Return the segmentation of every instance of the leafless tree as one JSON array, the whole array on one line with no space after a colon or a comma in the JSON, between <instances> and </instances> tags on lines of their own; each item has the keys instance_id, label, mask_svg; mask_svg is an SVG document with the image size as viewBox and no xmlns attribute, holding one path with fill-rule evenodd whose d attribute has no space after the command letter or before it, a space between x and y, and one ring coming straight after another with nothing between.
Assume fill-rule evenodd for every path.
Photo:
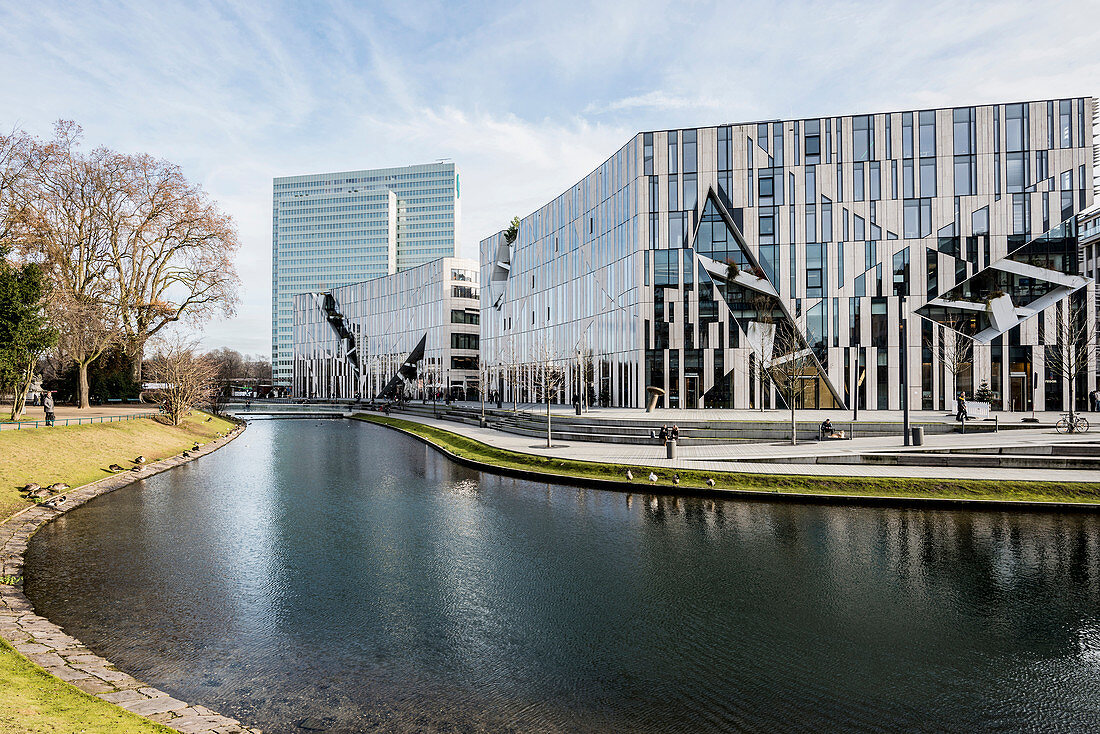
<instances>
[{"instance_id":1,"label":"leafless tree","mask_svg":"<svg viewBox=\"0 0 1100 734\"><path fill-rule=\"evenodd\" d=\"M123 334L123 344L133 366L135 380L140 381L145 342L167 326L183 319L195 325L218 313L231 317L235 310L239 280L232 257L239 247L236 228L231 218L217 207L200 187L187 181L179 166L150 156L114 153L110 162L111 179L107 181L108 194L99 200L102 217L111 234L109 260L118 281L115 301Z\"/></svg>"},{"instance_id":2,"label":"leafless tree","mask_svg":"<svg viewBox=\"0 0 1100 734\"><path fill-rule=\"evenodd\" d=\"M551 396L564 384L565 372L561 364L560 356L556 351L552 342L547 340L540 343L535 354L536 360L533 366L535 368L542 399L545 401L547 421L547 448L552 448Z\"/></svg>"},{"instance_id":3,"label":"leafless tree","mask_svg":"<svg viewBox=\"0 0 1100 734\"><path fill-rule=\"evenodd\" d=\"M179 425L188 412L194 408L210 401L216 393L218 368L214 360L198 352L195 343L179 337L170 337L161 343L156 353L149 361L149 376L157 387L150 393L153 400L162 405L172 425Z\"/></svg>"},{"instance_id":4,"label":"leafless tree","mask_svg":"<svg viewBox=\"0 0 1100 734\"><path fill-rule=\"evenodd\" d=\"M1071 299L1056 308L1053 335L1049 329L1046 334L1048 345L1045 350L1047 370L1068 384L1069 411L1072 416L1075 411L1075 389L1079 378L1095 368L1097 356L1097 328L1095 322L1089 318L1083 303L1080 299Z\"/></svg>"},{"instance_id":5,"label":"leafless tree","mask_svg":"<svg viewBox=\"0 0 1100 734\"><path fill-rule=\"evenodd\" d=\"M940 363L951 376L952 394L959 394L960 378L972 369L974 354L974 341L966 332L973 333L973 315L949 313L944 317L935 321L944 328L934 330L933 335L924 339L924 346L932 351L935 360ZM940 338L936 340L934 332L940 331ZM945 385L944 394L948 394Z\"/></svg>"},{"instance_id":6,"label":"leafless tree","mask_svg":"<svg viewBox=\"0 0 1100 734\"><path fill-rule=\"evenodd\" d=\"M809 378L817 378L817 369L814 357L799 325L788 321L780 321L776 326L771 356L765 360L764 365L788 406L790 412L791 430L791 445L797 445L797 433L796 410L799 404L803 402L805 386Z\"/></svg>"},{"instance_id":7,"label":"leafless tree","mask_svg":"<svg viewBox=\"0 0 1100 734\"><path fill-rule=\"evenodd\" d=\"M19 247L41 263L52 285L52 295L48 302L50 319L60 332L59 349L78 366L79 399L81 409L89 406L87 369L89 365L117 340L119 335L117 310L113 307L115 278L111 277L111 232L100 212L117 170L114 154L103 148L84 154L78 150L80 128L73 123L61 122L56 127L54 139L44 147L45 153L33 160L29 172L32 182L20 195L21 218L17 223Z\"/></svg>"},{"instance_id":8,"label":"leafless tree","mask_svg":"<svg viewBox=\"0 0 1100 734\"><path fill-rule=\"evenodd\" d=\"M35 162L43 156L46 151L28 135L18 129L7 135L0 135L0 248L15 246L18 229L23 220L25 195L24 188L30 180L30 171Z\"/></svg>"}]
</instances>

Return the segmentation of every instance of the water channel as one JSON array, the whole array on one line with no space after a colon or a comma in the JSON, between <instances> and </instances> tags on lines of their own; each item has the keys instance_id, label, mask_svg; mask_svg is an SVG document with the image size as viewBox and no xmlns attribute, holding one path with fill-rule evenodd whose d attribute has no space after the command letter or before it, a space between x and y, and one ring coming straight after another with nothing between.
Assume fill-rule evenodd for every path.
<instances>
[{"instance_id":1,"label":"water channel","mask_svg":"<svg viewBox=\"0 0 1100 734\"><path fill-rule=\"evenodd\" d=\"M240 439L214 454L94 500L40 530L27 552L26 591L39 611L125 670L183 700L204 704L271 732L300 732L303 719L334 731L427 732L1100 731L1100 516L857 508L628 495L505 478L458 467L425 445L381 427L340 420L254 421Z\"/></svg>"}]
</instances>

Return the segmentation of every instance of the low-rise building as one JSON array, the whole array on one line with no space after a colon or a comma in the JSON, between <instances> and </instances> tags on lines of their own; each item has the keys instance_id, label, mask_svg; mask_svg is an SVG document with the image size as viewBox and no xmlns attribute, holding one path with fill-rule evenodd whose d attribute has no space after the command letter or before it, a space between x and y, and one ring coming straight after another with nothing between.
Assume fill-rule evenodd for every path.
<instances>
[{"instance_id":1,"label":"low-rise building","mask_svg":"<svg viewBox=\"0 0 1100 734\"><path fill-rule=\"evenodd\" d=\"M479 301L477 263L469 259L446 257L397 273L322 292L296 294L293 305L293 394L297 397L319 399L366 399L404 395L411 398L449 395L457 399L474 399L478 395Z\"/></svg>"}]
</instances>

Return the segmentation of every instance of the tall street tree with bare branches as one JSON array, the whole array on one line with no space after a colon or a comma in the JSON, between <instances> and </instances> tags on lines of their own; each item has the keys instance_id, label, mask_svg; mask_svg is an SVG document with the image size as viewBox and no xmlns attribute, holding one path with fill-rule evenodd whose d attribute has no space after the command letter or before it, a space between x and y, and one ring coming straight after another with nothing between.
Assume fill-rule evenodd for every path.
<instances>
[{"instance_id":1,"label":"tall street tree with bare branches","mask_svg":"<svg viewBox=\"0 0 1100 734\"><path fill-rule=\"evenodd\" d=\"M232 317L238 300L239 279L232 259L239 247L238 233L232 219L218 208L201 188L187 180L178 165L146 155L132 156L116 154L114 161L118 177L109 187L110 195L101 198L102 216L110 231L110 264L119 279L115 302L124 348L133 365L135 381L140 381L145 343L168 326L182 320L195 326L218 314Z\"/></svg>"},{"instance_id":2,"label":"tall street tree with bare branches","mask_svg":"<svg viewBox=\"0 0 1100 734\"><path fill-rule=\"evenodd\" d=\"M1075 391L1079 380L1095 368L1097 357L1097 335L1096 324L1088 318L1087 310L1081 298L1075 296L1056 308L1054 330L1048 330L1046 335L1048 343L1045 350L1046 371L1068 385L1068 410L1071 415L1076 411Z\"/></svg>"},{"instance_id":3,"label":"tall street tree with bare branches","mask_svg":"<svg viewBox=\"0 0 1100 734\"><path fill-rule=\"evenodd\" d=\"M114 153L101 147L86 154L79 150L80 128L71 122L58 122L54 139L43 147L44 153L34 159L29 171L30 184L19 193L20 218L16 223L18 244L22 251L41 264L52 287L46 313L59 332L59 348L78 368L78 401L81 408L89 407L87 367L118 339L118 318L115 304L117 278L113 277L111 258L111 231L101 213L118 179L118 162Z\"/></svg>"}]
</instances>

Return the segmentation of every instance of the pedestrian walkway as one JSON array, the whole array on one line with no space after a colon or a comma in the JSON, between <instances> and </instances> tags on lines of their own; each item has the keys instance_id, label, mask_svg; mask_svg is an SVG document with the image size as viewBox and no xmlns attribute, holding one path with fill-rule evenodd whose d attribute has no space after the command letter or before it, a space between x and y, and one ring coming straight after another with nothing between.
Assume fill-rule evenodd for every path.
<instances>
[{"instance_id":1,"label":"pedestrian walkway","mask_svg":"<svg viewBox=\"0 0 1100 734\"><path fill-rule=\"evenodd\" d=\"M531 437L417 415L397 413L394 417L417 422L472 438L498 448L529 454L598 462L671 468L767 474L831 477L838 476L862 477L1048 481L1053 482L1100 482L1100 470L979 467L790 463L764 463L762 459L852 455L871 452L896 452L905 448L900 436L879 436L841 441L811 441L792 446L788 443L740 443L728 445L698 445L678 447L677 458L667 460L664 446L656 442L629 444L570 441L552 448ZM991 433L958 434L952 433L926 437L921 451L1039 446L1057 443L1100 443L1100 435L1060 435L1049 427Z\"/></svg>"},{"instance_id":2,"label":"pedestrian walkway","mask_svg":"<svg viewBox=\"0 0 1100 734\"><path fill-rule=\"evenodd\" d=\"M144 403L133 404L92 406L84 410L70 405L57 405L54 412L58 421L69 419L80 419L123 416L159 411L160 406L156 404ZM26 414L18 418L20 422L31 421L44 421L45 417L43 407L27 404L26 409ZM11 409L11 403L0 403L0 420L7 422Z\"/></svg>"}]
</instances>

